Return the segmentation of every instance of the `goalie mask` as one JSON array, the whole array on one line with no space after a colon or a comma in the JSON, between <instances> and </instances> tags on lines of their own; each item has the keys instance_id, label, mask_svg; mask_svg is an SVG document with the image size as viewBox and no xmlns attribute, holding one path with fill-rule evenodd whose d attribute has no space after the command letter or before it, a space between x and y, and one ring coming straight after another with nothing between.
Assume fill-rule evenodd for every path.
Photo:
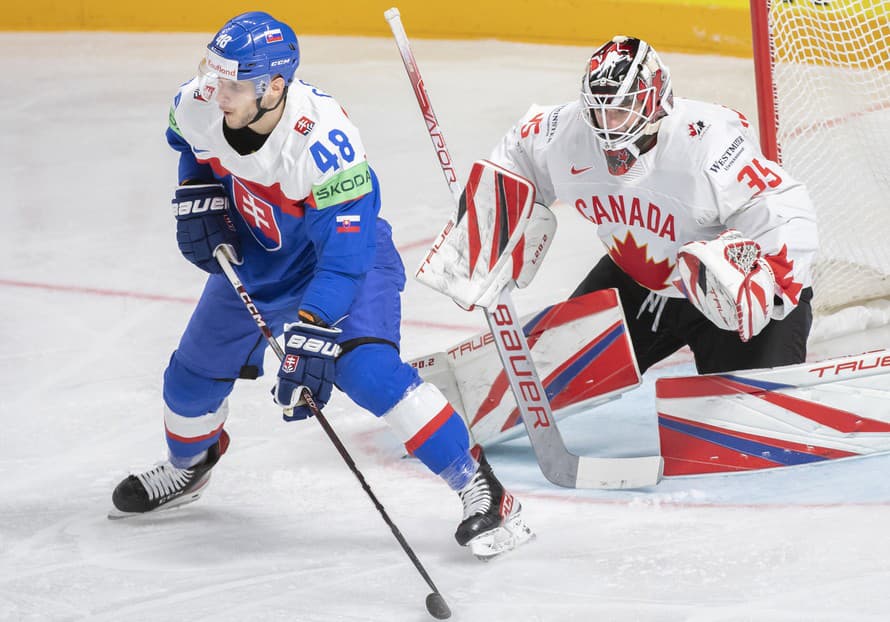
<instances>
[{"instance_id":1,"label":"goalie mask","mask_svg":"<svg viewBox=\"0 0 890 622\"><path fill-rule=\"evenodd\" d=\"M673 102L669 72L653 49L645 42L636 38L618 36L601 47L591 56L582 80L581 95L582 117L593 130L599 142L607 152L628 149L638 154L646 151L652 144L646 145L657 132L661 119L671 111Z\"/></svg>"}]
</instances>

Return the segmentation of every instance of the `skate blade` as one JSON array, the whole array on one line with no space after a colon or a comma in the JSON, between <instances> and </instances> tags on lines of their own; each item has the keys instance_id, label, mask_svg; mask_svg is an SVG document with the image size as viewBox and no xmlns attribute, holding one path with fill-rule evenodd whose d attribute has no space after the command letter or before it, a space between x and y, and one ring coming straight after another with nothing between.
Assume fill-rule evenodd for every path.
<instances>
[{"instance_id":1,"label":"skate blade","mask_svg":"<svg viewBox=\"0 0 890 622\"><path fill-rule=\"evenodd\" d=\"M107 517L110 520L118 520L148 515L154 515L192 503L198 500L206 489L207 481L199 488L194 490L187 494L172 500L148 512L124 512L114 507L108 512Z\"/></svg>"},{"instance_id":2,"label":"skate blade","mask_svg":"<svg viewBox=\"0 0 890 622\"><path fill-rule=\"evenodd\" d=\"M480 535L469 541L467 545L474 556L483 561L489 561L503 554L513 550L533 539L535 535L518 514L514 514L502 526Z\"/></svg>"}]
</instances>

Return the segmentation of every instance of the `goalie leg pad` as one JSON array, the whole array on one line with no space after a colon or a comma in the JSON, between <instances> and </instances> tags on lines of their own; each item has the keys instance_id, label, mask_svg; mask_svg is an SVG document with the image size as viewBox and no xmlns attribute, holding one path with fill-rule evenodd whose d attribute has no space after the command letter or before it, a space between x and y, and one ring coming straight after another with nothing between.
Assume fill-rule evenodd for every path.
<instances>
[{"instance_id":1,"label":"goalie leg pad","mask_svg":"<svg viewBox=\"0 0 890 622\"><path fill-rule=\"evenodd\" d=\"M880 350L864 354L778 367L687 377L661 378L655 383L661 452L665 459L665 475L682 475L753 470L813 463L890 450L890 420L886 407L890 394L890 351Z\"/></svg>"}]
</instances>

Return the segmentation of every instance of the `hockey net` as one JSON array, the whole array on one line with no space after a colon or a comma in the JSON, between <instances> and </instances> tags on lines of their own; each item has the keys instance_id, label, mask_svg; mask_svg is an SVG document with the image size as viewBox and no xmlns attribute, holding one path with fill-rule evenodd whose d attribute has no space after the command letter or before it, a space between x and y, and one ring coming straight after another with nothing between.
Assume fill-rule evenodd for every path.
<instances>
[{"instance_id":1,"label":"hockey net","mask_svg":"<svg viewBox=\"0 0 890 622\"><path fill-rule=\"evenodd\" d=\"M761 142L766 156L779 160L789 172L807 185L819 217L820 253L814 268L814 308L818 320L855 308L875 309L867 323L883 322L890 308L890 4L885 0L752 0L751 5Z\"/></svg>"}]
</instances>

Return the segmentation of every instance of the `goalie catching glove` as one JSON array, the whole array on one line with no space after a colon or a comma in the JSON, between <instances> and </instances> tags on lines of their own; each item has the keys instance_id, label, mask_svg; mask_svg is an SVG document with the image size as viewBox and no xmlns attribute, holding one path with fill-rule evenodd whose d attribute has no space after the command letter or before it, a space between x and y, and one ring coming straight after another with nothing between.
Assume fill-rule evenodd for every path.
<instances>
[{"instance_id":1,"label":"goalie catching glove","mask_svg":"<svg viewBox=\"0 0 890 622\"><path fill-rule=\"evenodd\" d=\"M311 417L312 413L301 397L303 390L308 389L319 408L324 407L331 395L335 372L335 360L341 350L336 341L342 331L338 328L329 328L301 321L284 325L285 354L280 366L277 382L273 390L274 401L282 407L293 408L292 414L285 414L284 419L288 421L305 419ZM300 317L311 315L301 310Z\"/></svg>"},{"instance_id":2,"label":"goalie catching glove","mask_svg":"<svg viewBox=\"0 0 890 622\"><path fill-rule=\"evenodd\" d=\"M683 245L678 254L679 281L675 283L699 311L720 328L738 332L742 341L746 342L760 333L769 321L772 313L776 288L774 274L768 263L761 255L760 246L754 241L745 237L738 231L729 229L711 241L695 241Z\"/></svg>"}]
</instances>

